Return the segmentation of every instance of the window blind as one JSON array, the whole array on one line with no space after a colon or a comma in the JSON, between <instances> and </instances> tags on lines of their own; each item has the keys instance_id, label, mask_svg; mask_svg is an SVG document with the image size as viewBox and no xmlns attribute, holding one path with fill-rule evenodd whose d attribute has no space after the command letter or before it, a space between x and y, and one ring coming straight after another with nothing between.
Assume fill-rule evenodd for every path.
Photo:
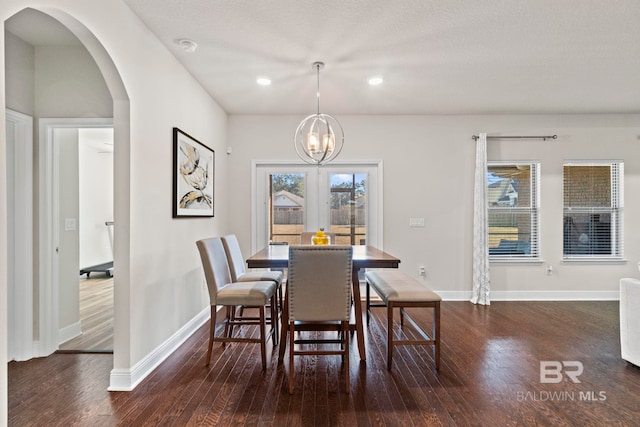
<instances>
[{"instance_id":1,"label":"window blind","mask_svg":"<svg viewBox=\"0 0 640 427\"><path fill-rule=\"evenodd\" d=\"M623 258L623 162L611 161L602 162L568 162L563 165L563 255L565 259Z\"/></svg>"},{"instance_id":2,"label":"window blind","mask_svg":"<svg viewBox=\"0 0 640 427\"><path fill-rule=\"evenodd\" d=\"M519 163L489 162L487 172L489 238L489 254L491 260L499 260L538 259L539 253L539 162Z\"/></svg>"}]
</instances>

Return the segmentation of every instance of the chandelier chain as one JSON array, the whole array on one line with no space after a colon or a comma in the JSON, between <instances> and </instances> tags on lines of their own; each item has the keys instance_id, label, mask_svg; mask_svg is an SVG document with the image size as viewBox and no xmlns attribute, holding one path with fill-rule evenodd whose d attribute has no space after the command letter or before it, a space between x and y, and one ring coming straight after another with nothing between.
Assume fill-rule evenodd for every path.
<instances>
[{"instance_id":1,"label":"chandelier chain","mask_svg":"<svg viewBox=\"0 0 640 427\"><path fill-rule=\"evenodd\" d=\"M320 112L320 80L319 75L320 73L321 63L316 63L317 79L317 113L319 116Z\"/></svg>"}]
</instances>

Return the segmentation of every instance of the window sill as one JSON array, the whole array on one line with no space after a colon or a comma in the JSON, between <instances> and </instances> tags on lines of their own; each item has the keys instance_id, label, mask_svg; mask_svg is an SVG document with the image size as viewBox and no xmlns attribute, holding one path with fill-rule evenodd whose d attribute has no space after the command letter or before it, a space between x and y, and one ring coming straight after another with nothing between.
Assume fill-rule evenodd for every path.
<instances>
[{"instance_id":1,"label":"window sill","mask_svg":"<svg viewBox=\"0 0 640 427\"><path fill-rule=\"evenodd\" d=\"M545 262L539 258L490 258L489 260L490 264L542 264Z\"/></svg>"},{"instance_id":2,"label":"window sill","mask_svg":"<svg viewBox=\"0 0 640 427\"><path fill-rule=\"evenodd\" d=\"M610 258L588 257L582 258L563 258L561 263L574 264L572 263L579 264L604 264L619 265L626 264L629 260L622 258Z\"/></svg>"}]
</instances>

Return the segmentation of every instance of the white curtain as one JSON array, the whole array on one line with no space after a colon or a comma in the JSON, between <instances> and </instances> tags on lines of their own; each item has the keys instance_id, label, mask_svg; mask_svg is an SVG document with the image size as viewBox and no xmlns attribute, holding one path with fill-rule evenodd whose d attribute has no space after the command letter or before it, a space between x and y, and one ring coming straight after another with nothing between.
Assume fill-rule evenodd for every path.
<instances>
[{"instance_id":1,"label":"white curtain","mask_svg":"<svg viewBox=\"0 0 640 427\"><path fill-rule=\"evenodd\" d=\"M490 305L490 300L489 253L488 244L487 179L487 166L486 133L480 133L476 143L476 163L474 197L473 264L473 286L471 302L475 304Z\"/></svg>"}]
</instances>

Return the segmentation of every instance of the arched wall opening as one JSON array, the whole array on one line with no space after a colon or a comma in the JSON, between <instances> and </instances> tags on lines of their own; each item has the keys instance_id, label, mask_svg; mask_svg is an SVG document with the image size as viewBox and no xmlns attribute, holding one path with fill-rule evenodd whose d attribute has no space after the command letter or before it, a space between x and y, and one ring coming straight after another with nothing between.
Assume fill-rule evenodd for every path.
<instances>
[{"instance_id":1,"label":"arched wall opening","mask_svg":"<svg viewBox=\"0 0 640 427\"><path fill-rule=\"evenodd\" d=\"M114 155L114 222L119 225L114 230L114 265L118 272L114 296L114 368L128 368L130 364L129 337L129 303L130 281L129 267L130 249L130 203L130 115L129 98L120 74L111 56L100 41L90 29L70 14L60 9L43 7L33 7L33 9L52 17L74 34L90 54L102 74L113 101ZM38 315L40 324L57 323L57 319L46 319L57 311L51 306L58 302L52 296L51 282L47 279L50 266L45 260L50 259L54 248L46 245L46 237L50 230L40 228L37 241L39 264L39 302ZM45 356L57 348L57 328L40 328L37 356Z\"/></svg>"}]
</instances>

